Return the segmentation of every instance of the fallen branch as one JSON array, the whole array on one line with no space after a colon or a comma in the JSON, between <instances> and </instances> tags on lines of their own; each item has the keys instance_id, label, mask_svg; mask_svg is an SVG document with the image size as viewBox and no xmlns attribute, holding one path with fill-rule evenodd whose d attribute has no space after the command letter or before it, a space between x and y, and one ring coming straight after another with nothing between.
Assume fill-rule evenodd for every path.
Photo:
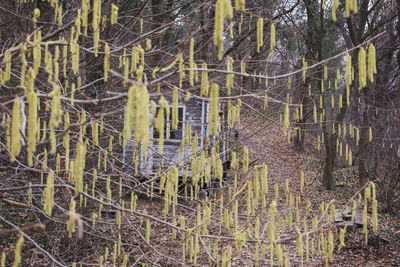
<instances>
[{"instance_id":1,"label":"fallen branch","mask_svg":"<svg viewBox=\"0 0 400 267\"><path fill-rule=\"evenodd\" d=\"M11 200L3 198L2 200L10 205L16 206L24 208L28 208L30 207L29 204L27 204Z\"/></svg>"}]
</instances>

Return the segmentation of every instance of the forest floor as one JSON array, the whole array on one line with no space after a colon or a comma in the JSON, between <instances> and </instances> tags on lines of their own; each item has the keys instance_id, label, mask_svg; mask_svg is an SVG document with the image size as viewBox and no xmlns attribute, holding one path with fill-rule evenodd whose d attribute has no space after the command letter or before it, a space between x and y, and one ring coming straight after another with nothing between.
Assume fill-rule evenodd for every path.
<instances>
[{"instance_id":1,"label":"forest floor","mask_svg":"<svg viewBox=\"0 0 400 267\"><path fill-rule=\"evenodd\" d=\"M250 160L254 165L265 163L268 167L268 180L271 185L276 183L283 187L287 178L290 182L290 191L300 191L300 172L304 171L305 183L305 191L303 195L310 200L313 208L319 209L321 201L335 203L336 210L343 208L358 190L358 181L355 169L346 165L339 159L335 173L338 186L336 191L325 191L321 183L323 174L324 154L317 151L317 141L311 136L306 136L304 145L305 151L299 152L295 150L293 144L288 144L288 139L284 136L282 126L275 122L270 122L265 118L252 114L244 115L238 128L239 142L243 145L248 147ZM364 236L361 228L353 232L347 233L345 240L346 247L342 248L340 252L335 252L329 266L400 266L400 220L388 214L378 214L379 222L379 231L373 235L370 228L369 243L365 247ZM324 266L324 260L308 262L304 266ZM300 266L300 262L290 262L296 266Z\"/></svg>"},{"instance_id":2,"label":"forest floor","mask_svg":"<svg viewBox=\"0 0 400 267\"><path fill-rule=\"evenodd\" d=\"M342 209L354 196L358 189L357 170L344 164L344 160L339 160L335 173L337 179L338 187L336 191L327 191L320 185L323 171L323 151L317 152L317 141L311 136L306 136L305 152L297 152L283 134L282 126L261 116L243 113L240 125L237 127L239 139L232 148L241 156L242 146L247 146L249 153L250 171L245 175L238 175L238 188L242 188L246 181L253 178L255 165L266 164L268 168L268 206L274 195L274 185L278 183L281 196L278 200L278 212L286 209L284 191L286 178L290 184L290 192L297 196L302 195L302 205L309 199L311 203L311 214L319 216L321 201L335 204L337 210ZM400 222L398 217L380 212L379 217L379 230L374 235L369 228L369 244L365 245L362 228L346 234L345 242L346 246L337 252L338 239L337 228L334 235L335 252L328 266L361 266L365 267L380 266L400 266ZM163 224L152 223L151 236L151 245L143 244L145 221L126 215L124 222L130 226L133 231L124 231L121 237L124 244L124 251L131 255L130 265L134 261L133 266L182 266L181 235L174 241L171 237L171 230ZM85 242L67 238L50 238L55 241L50 244L41 231L32 234L35 240L42 240L49 245L44 249L50 249L53 243L58 244L57 248L77 259L84 258L83 262L97 262L107 245L112 252L113 237L119 235L112 218L109 222L105 220L97 233L111 237L109 243L92 235L85 235ZM176 213L185 216L187 226L196 225L196 211L202 201L186 201L181 198ZM233 248L232 266L254 266L254 243L248 243L240 254ZM229 232L221 229L219 217L219 198L221 194L228 200L228 190L217 190L219 196L212 199L215 215L209 229L210 234L216 236L228 236ZM158 216L163 213L163 198L149 198L141 195L138 201L138 210L147 210L148 214ZM50 263L45 255L35 249L24 247L24 266L45 266ZM241 219L240 229L245 229L255 221L246 220L246 205L247 193L241 193L239 211ZM296 254L296 244L294 239L284 245L290 256L290 266L301 266L300 261ZM324 257L315 255L309 262L304 262L304 266L325 266ZM197 266L209 266L208 255L203 251L199 256ZM227 246L233 246L232 240L227 243L222 238L218 251L220 256ZM305 181L305 192L300 192L300 174L303 170ZM230 171L225 183L232 186L235 171ZM12 255L12 249L0 235L0 246L9 247L8 252ZM8 214L11 218L16 214L21 214L21 210L14 208L12 213L9 209ZM259 266L270 266L268 255L266 260L260 260ZM281 238L296 236L291 228ZM56 230L65 235L65 226L61 225ZM311 216L307 217L309 230L311 226ZM316 255L317 245L315 240L314 249ZM208 243L208 248L212 249L212 243ZM192 266L187 258L185 263ZM111 263L111 255L107 263ZM260 221L265 226L266 221ZM265 220L267 216L260 216ZM300 222L299 228L303 228Z\"/></svg>"},{"instance_id":3,"label":"forest floor","mask_svg":"<svg viewBox=\"0 0 400 267\"><path fill-rule=\"evenodd\" d=\"M351 202L359 187L355 168L346 165L343 160L338 160L338 166L335 172L338 186L336 191L326 191L321 184L323 169L323 151L318 152L316 139L311 136L306 136L305 151L301 152L296 151L283 134L282 126L277 123L260 116L252 114L242 114L240 126L236 127L239 139L233 143L232 149L237 151L241 158L243 147L247 146L249 154L250 171L245 175L240 175L234 171L228 171L228 177L225 181L226 185L232 186L234 173L238 174L238 188L242 187L247 181L254 178L254 165L266 164L268 168L268 180L269 188L267 206L273 200L275 183L279 185L280 197L277 204L278 212L287 210L284 193L285 189L285 180L289 178L290 190L294 195L303 197L300 204L303 213L306 201L311 200L311 215L307 216L308 229L311 229L311 220L314 215L320 216L320 203L334 203L337 211L344 209L345 205ZM345 239L345 246L338 253L337 248L339 243L338 230L333 227L335 247L333 259L329 262L329 266L361 266L365 267L382 266L400 266L400 220L392 215L379 213L379 230L374 234L369 226L369 242L366 247L362 228L352 231L348 230ZM157 261L160 266L180 266L179 260L181 256L181 247L179 239L174 241L170 239L170 232L162 225L152 225L152 239L153 249L148 250L146 255ZM254 256L255 248L254 243L248 242L247 246L240 253L234 248L232 258L232 266L254 266L255 260ZM187 219L187 225L195 225L196 217L193 213L201 202L197 201L185 201L181 202L186 208L177 208L177 214L183 214ZM247 193L242 193L239 199L240 229L246 229L250 223L254 225L254 218L246 221L246 205ZM301 266L300 259L296 255L296 243L293 239L284 244L290 260L290 266ZM317 257L317 241L319 236L314 236L314 255L307 263L304 256L304 266L325 266L325 259L321 254ZM162 213L162 202L143 198L142 203L151 214L156 215ZM209 225L209 233L215 236L228 234L218 223ZM225 199L229 199L228 190L218 190L212 201L214 206L218 207L221 193ZM198 257L197 266L210 266L207 254L202 252ZM300 172L304 171L305 185L304 193L300 192ZM219 255L228 246L233 246L231 242L226 244L223 238L219 244ZM259 266L270 266L270 259L267 251L267 257L259 261ZM288 229L282 238L296 236L292 229ZM216 217L214 223L219 221L219 208L216 208ZM265 216L261 216L261 225L266 225ZM303 233L301 221L298 226ZM170 259L165 258L165 255L172 255ZM157 250L161 253L158 255L153 252ZM263 228L264 239L266 234Z\"/></svg>"}]
</instances>

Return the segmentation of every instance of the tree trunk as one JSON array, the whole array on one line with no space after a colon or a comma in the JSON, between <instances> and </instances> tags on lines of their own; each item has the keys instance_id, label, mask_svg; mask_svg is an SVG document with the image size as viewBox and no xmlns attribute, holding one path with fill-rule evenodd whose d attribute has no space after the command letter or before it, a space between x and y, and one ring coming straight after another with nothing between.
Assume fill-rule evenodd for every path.
<instances>
[{"instance_id":1,"label":"tree trunk","mask_svg":"<svg viewBox=\"0 0 400 267\"><path fill-rule=\"evenodd\" d=\"M361 122L360 127L361 125L360 134L359 153L358 158L359 158L358 162L359 180L359 184L361 188L368 180L367 178L368 174L366 167L366 163L368 155L369 147L368 135L369 127L369 112L367 107L364 108L366 109L362 112ZM366 107L367 106L367 102L368 94L367 89L369 88L364 88L364 93L366 97Z\"/></svg>"},{"instance_id":2,"label":"tree trunk","mask_svg":"<svg viewBox=\"0 0 400 267\"><path fill-rule=\"evenodd\" d=\"M304 150L304 131L302 131L304 121L302 119L297 125L297 133L294 137L294 142L295 150L301 152L305 151Z\"/></svg>"},{"instance_id":3,"label":"tree trunk","mask_svg":"<svg viewBox=\"0 0 400 267\"><path fill-rule=\"evenodd\" d=\"M336 148L337 138L336 134L330 135L326 132L324 132L325 137L326 135L325 142L326 154L324 172L323 179L322 183L325 188L329 190L336 190L336 179L334 175L334 167L336 156Z\"/></svg>"}]
</instances>

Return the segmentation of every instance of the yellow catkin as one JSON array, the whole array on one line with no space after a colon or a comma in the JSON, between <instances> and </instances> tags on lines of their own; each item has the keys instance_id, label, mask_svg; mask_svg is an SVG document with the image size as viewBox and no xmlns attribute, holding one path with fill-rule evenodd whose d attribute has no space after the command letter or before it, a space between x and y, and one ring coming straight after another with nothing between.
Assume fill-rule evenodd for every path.
<instances>
[{"instance_id":1,"label":"yellow catkin","mask_svg":"<svg viewBox=\"0 0 400 267\"><path fill-rule=\"evenodd\" d=\"M221 58L222 60L223 40L223 23L224 19L223 14L223 2L222 0L218 0L216 4L215 17L214 36L213 41L214 45L218 47L218 56L219 60Z\"/></svg>"},{"instance_id":2,"label":"yellow catkin","mask_svg":"<svg viewBox=\"0 0 400 267\"><path fill-rule=\"evenodd\" d=\"M248 148L245 146L243 149L243 172L246 173L248 172L249 162Z\"/></svg>"},{"instance_id":3,"label":"yellow catkin","mask_svg":"<svg viewBox=\"0 0 400 267\"><path fill-rule=\"evenodd\" d=\"M335 21L337 20L336 11L339 6L339 0L333 0L332 7L332 20Z\"/></svg>"},{"instance_id":4,"label":"yellow catkin","mask_svg":"<svg viewBox=\"0 0 400 267\"><path fill-rule=\"evenodd\" d=\"M131 52L131 67L130 71L131 73L131 77L134 77L135 72L136 73L139 61L140 60L139 55L139 47L137 46L133 46Z\"/></svg>"},{"instance_id":5,"label":"yellow catkin","mask_svg":"<svg viewBox=\"0 0 400 267\"><path fill-rule=\"evenodd\" d=\"M98 50L100 35L100 31L101 11L101 0L94 0L93 3L92 21L93 37L94 47L95 55L97 58L98 54Z\"/></svg>"},{"instance_id":6,"label":"yellow catkin","mask_svg":"<svg viewBox=\"0 0 400 267\"><path fill-rule=\"evenodd\" d=\"M71 68L75 76L78 73L79 69L79 65L80 49L77 38L75 38L71 37L70 44L69 48L70 46L71 60ZM96 46L96 54L98 49Z\"/></svg>"},{"instance_id":7,"label":"yellow catkin","mask_svg":"<svg viewBox=\"0 0 400 267\"><path fill-rule=\"evenodd\" d=\"M270 33L270 52L272 55L273 51L273 50L276 44L275 35L275 25L273 24L271 24Z\"/></svg>"},{"instance_id":8,"label":"yellow catkin","mask_svg":"<svg viewBox=\"0 0 400 267\"><path fill-rule=\"evenodd\" d=\"M332 230L329 230L328 237L328 259L329 261L332 260L333 256L334 246L333 235Z\"/></svg>"},{"instance_id":9,"label":"yellow catkin","mask_svg":"<svg viewBox=\"0 0 400 267\"><path fill-rule=\"evenodd\" d=\"M354 14L357 13L357 1L355 0L346 0L345 3L345 16L347 19L350 15L350 13L352 10Z\"/></svg>"},{"instance_id":10,"label":"yellow catkin","mask_svg":"<svg viewBox=\"0 0 400 267\"><path fill-rule=\"evenodd\" d=\"M357 1L358 0L352 0L352 9L355 14L358 12Z\"/></svg>"},{"instance_id":11,"label":"yellow catkin","mask_svg":"<svg viewBox=\"0 0 400 267\"><path fill-rule=\"evenodd\" d=\"M99 140L98 127L98 123L96 122L92 122L91 126L92 130L92 134L93 144L96 146L100 145L99 144Z\"/></svg>"},{"instance_id":12,"label":"yellow catkin","mask_svg":"<svg viewBox=\"0 0 400 267\"><path fill-rule=\"evenodd\" d=\"M118 13L119 7L114 4L111 4L111 17L110 21L111 25L113 25L117 23L118 15Z\"/></svg>"},{"instance_id":13,"label":"yellow catkin","mask_svg":"<svg viewBox=\"0 0 400 267\"><path fill-rule=\"evenodd\" d=\"M48 82L49 84L52 80L53 71L52 68L53 61L52 59L52 55L48 49L48 43L46 43L45 48L45 59L44 57L45 70L48 75L47 83Z\"/></svg>"},{"instance_id":14,"label":"yellow catkin","mask_svg":"<svg viewBox=\"0 0 400 267\"><path fill-rule=\"evenodd\" d=\"M66 45L63 46L62 56L63 72L63 77L66 78L67 74L67 67L68 57L67 59L68 53L68 46ZM68 82L68 80L65 80L66 85L65 92L67 92ZM62 41L64 41L63 37L61 40Z\"/></svg>"},{"instance_id":15,"label":"yellow catkin","mask_svg":"<svg viewBox=\"0 0 400 267\"><path fill-rule=\"evenodd\" d=\"M372 129L373 128L369 127L369 142L372 142Z\"/></svg>"},{"instance_id":16,"label":"yellow catkin","mask_svg":"<svg viewBox=\"0 0 400 267\"><path fill-rule=\"evenodd\" d=\"M235 0L235 7L236 11L244 11L245 9L245 0Z\"/></svg>"},{"instance_id":17,"label":"yellow catkin","mask_svg":"<svg viewBox=\"0 0 400 267\"><path fill-rule=\"evenodd\" d=\"M117 229L120 230L121 228L121 211L119 210L118 209L116 215L116 219Z\"/></svg>"},{"instance_id":18,"label":"yellow catkin","mask_svg":"<svg viewBox=\"0 0 400 267\"><path fill-rule=\"evenodd\" d=\"M62 114L61 105L60 94L61 94L60 90L60 86L54 83L53 84L53 90L50 95L51 95L52 99L51 104L51 111L49 124L50 130L50 137L51 149L49 153L54 154L56 150L56 143L55 128L59 126L59 125L62 120Z\"/></svg>"},{"instance_id":19,"label":"yellow catkin","mask_svg":"<svg viewBox=\"0 0 400 267\"><path fill-rule=\"evenodd\" d=\"M3 64L5 64L6 68L4 73L3 74L3 83L4 83L10 80L11 76L11 67L12 55L10 49L7 49L4 54L3 60Z\"/></svg>"},{"instance_id":20,"label":"yellow catkin","mask_svg":"<svg viewBox=\"0 0 400 267\"><path fill-rule=\"evenodd\" d=\"M76 216L75 210L76 206L76 202L72 197L70 201L69 212L69 218L67 224L67 229L69 238L71 238L73 233L75 233L75 219L77 215Z\"/></svg>"},{"instance_id":21,"label":"yellow catkin","mask_svg":"<svg viewBox=\"0 0 400 267\"><path fill-rule=\"evenodd\" d=\"M120 57L120 64L122 64L123 68L124 78L123 82L123 86L125 87L127 86L127 82L129 74L129 61L126 55L126 48L124 48L124 53L122 57L121 59ZM142 70L139 70L137 73L137 79L138 83L141 83L142 81Z\"/></svg>"},{"instance_id":22,"label":"yellow catkin","mask_svg":"<svg viewBox=\"0 0 400 267\"><path fill-rule=\"evenodd\" d=\"M345 247L345 241L344 243L345 237L345 229L343 228L340 229L339 240L339 245L338 250L340 253L341 248Z\"/></svg>"},{"instance_id":23,"label":"yellow catkin","mask_svg":"<svg viewBox=\"0 0 400 267\"><path fill-rule=\"evenodd\" d=\"M222 61L223 45L223 39L224 23L224 19L227 18L232 19L233 15L233 10L231 5L231 1L221 0L217 0L215 11L215 19L214 34L213 41L214 45L218 47L218 59Z\"/></svg>"},{"instance_id":24,"label":"yellow catkin","mask_svg":"<svg viewBox=\"0 0 400 267\"><path fill-rule=\"evenodd\" d=\"M350 16L350 12L352 7L352 0L345 0L345 17L348 18Z\"/></svg>"},{"instance_id":25,"label":"yellow catkin","mask_svg":"<svg viewBox=\"0 0 400 267\"><path fill-rule=\"evenodd\" d=\"M128 255L125 253L123 257L122 267L127 267L128 265L127 266L128 262Z\"/></svg>"},{"instance_id":26,"label":"yellow catkin","mask_svg":"<svg viewBox=\"0 0 400 267\"><path fill-rule=\"evenodd\" d=\"M57 22L57 26L60 27L62 26L62 4L58 5L57 3L57 6L55 8L55 20L56 18L55 22Z\"/></svg>"},{"instance_id":27,"label":"yellow catkin","mask_svg":"<svg viewBox=\"0 0 400 267\"><path fill-rule=\"evenodd\" d=\"M81 9L79 9L78 8L76 17L75 21L75 25L76 33L74 38L77 39L78 39L81 33ZM71 37L72 39L72 36Z\"/></svg>"},{"instance_id":28,"label":"yellow catkin","mask_svg":"<svg viewBox=\"0 0 400 267\"><path fill-rule=\"evenodd\" d=\"M179 119L178 114L178 91L176 86L174 86L172 98L172 110L171 126L172 130L177 130L178 128Z\"/></svg>"},{"instance_id":29,"label":"yellow catkin","mask_svg":"<svg viewBox=\"0 0 400 267\"><path fill-rule=\"evenodd\" d=\"M148 121L149 115L149 95L146 86L140 84L136 92L135 110L136 110L134 118L135 118L135 125L134 129L135 133L135 140L134 145L136 146L141 142L143 155L146 156L148 146L149 138L149 119Z\"/></svg>"},{"instance_id":30,"label":"yellow catkin","mask_svg":"<svg viewBox=\"0 0 400 267\"><path fill-rule=\"evenodd\" d=\"M176 57L169 65L165 67L160 69L160 72L165 72L173 68L179 61L182 56L182 55L180 52Z\"/></svg>"},{"instance_id":31,"label":"yellow catkin","mask_svg":"<svg viewBox=\"0 0 400 267\"><path fill-rule=\"evenodd\" d=\"M209 130L206 135L217 135L218 133L219 116L218 111L218 106L219 88L218 84L214 83L211 86L210 100L209 111L209 121L208 126L209 124Z\"/></svg>"},{"instance_id":32,"label":"yellow catkin","mask_svg":"<svg viewBox=\"0 0 400 267\"><path fill-rule=\"evenodd\" d=\"M75 186L75 193L78 194L83 191L83 171L85 168L86 147L85 143L83 143L81 139L77 144L76 149L76 158L75 160L70 162L70 176Z\"/></svg>"},{"instance_id":33,"label":"yellow catkin","mask_svg":"<svg viewBox=\"0 0 400 267\"><path fill-rule=\"evenodd\" d=\"M198 66L195 62L194 64L194 68L196 69L195 72L195 82L197 83L199 80L199 70L197 70L198 68Z\"/></svg>"},{"instance_id":34,"label":"yellow catkin","mask_svg":"<svg viewBox=\"0 0 400 267\"><path fill-rule=\"evenodd\" d=\"M204 61L202 64L202 69L206 69L205 70L201 72L201 85L200 96L208 96L209 86L208 76L208 72L206 71L207 67L207 65Z\"/></svg>"},{"instance_id":35,"label":"yellow catkin","mask_svg":"<svg viewBox=\"0 0 400 267\"><path fill-rule=\"evenodd\" d=\"M25 87L25 74L28 63L27 62L25 54L27 50L26 45L23 45L20 50L19 59L20 57L21 65L21 70L20 81L20 85L21 87ZM1 74L0 76L0 82L1 80Z\"/></svg>"},{"instance_id":36,"label":"yellow catkin","mask_svg":"<svg viewBox=\"0 0 400 267\"><path fill-rule=\"evenodd\" d=\"M142 83L143 75L143 70L144 70L143 66L139 66L138 71L137 69L137 74L136 78L138 83ZM126 84L126 79L124 82L124 87ZM125 75L123 76L127 77L127 75Z\"/></svg>"},{"instance_id":37,"label":"yellow catkin","mask_svg":"<svg viewBox=\"0 0 400 267\"><path fill-rule=\"evenodd\" d=\"M358 56L359 72L359 91L367 85L367 72L366 57L366 53L364 48L362 46L359 50Z\"/></svg>"},{"instance_id":38,"label":"yellow catkin","mask_svg":"<svg viewBox=\"0 0 400 267\"><path fill-rule=\"evenodd\" d=\"M33 68L35 73L35 77L37 75L41 62L41 31L35 31L34 34L34 38L33 57Z\"/></svg>"},{"instance_id":39,"label":"yellow catkin","mask_svg":"<svg viewBox=\"0 0 400 267\"><path fill-rule=\"evenodd\" d=\"M352 158L352 151L353 150L349 149L348 162L349 166L352 166L353 159Z\"/></svg>"},{"instance_id":40,"label":"yellow catkin","mask_svg":"<svg viewBox=\"0 0 400 267\"><path fill-rule=\"evenodd\" d=\"M301 261L301 266L303 266L303 258L304 252L303 247L302 234L301 234L299 229L297 228L296 227L297 239L296 237L297 254L300 257Z\"/></svg>"},{"instance_id":41,"label":"yellow catkin","mask_svg":"<svg viewBox=\"0 0 400 267\"><path fill-rule=\"evenodd\" d=\"M377 206L378 204L376 199L373 199L372 202L372 222L373 232L375 233L377 232L378 224L377 210Z\"/></svg>"},{"instance_id":42,"label":"yellow catkin","mask_svg":"<svg viewBox=\"0 0 400 267\"><path fill-rule=\"evenodd\" d=\"M233 87L234 74L232 73L228 73L226 76L226 82L227 94L230 95L231 95L231 90ZM233 70L233 61L232 57L228 57L227 60L227 71L232 72Z\"/></svg>"},{"instance_id":43,"label":"yellow catkin","mask_svg":"<svg viewBox=\"0 0 400 267\"><path fill-rule=\"evenodd\" d=\"M27 156L28 166L33 166L32 155L36 150L36 140L37 132L39 129L37 123L37 113L38 99L36 93L32 90L31 91L27 92L28 108L28 154Z\"/></svg>"},{"instance_id":44,"label":"yellow catkin","mask_svg":"<svg viewBox=\"0 0 400 267\"><path fill-rule=\"evenodd\" d=\"M302 78L304 84L306 80L306 78L308 64L304 56L302 59L302 69L303 67L302 74Z\"/></svg>"},{"instance_id":45,"label":"yellow catkin","mask_svg":"<svg viewBox=\"0 0 400 267\"><path fill-rule=\"evenodd\" d=\"M287 130L288 131L290 127L289 114L289 104L287 103L285 104L284 117L284 136L288 135L287 134Z\"/></svg>"},{"instance_id":46,"label":"yellow catkin","mask_svg":"<svg viewBox=\"0 0 400 267\"><path fill-rule=\"evenodd\" d=\"M317 117L318 113L317 115L317 109L315 104L314 103L313 111L313 115L314 123L317 123L318 121Z\"/></svg>"},{"instance_id":47,"label":"yellow catkin","mask_svg":"<svg viewBox=\"0 0 400 267\"><path fill-rule=\"evenodd\" d=\"M375 184L372 182L369 183L369 184L371 192L371 197L372 199L376 199L376 193Z\"/></svg>"},{"instance_id":48,"label":"yellow catkin","mask_svg":"<svg viewBox=\"0 0 400 267\"><path fill-rule=\"evenodd\" d=\"M54 203L54 173L51 169L47 177L46 186L44 190L43 191L42 197L43 203L43 209L47 215L51 216L52 211Z\"/></svg>"},{"instance_id":49,"label":"yellow catkin","mask_svg":"<svg viewBox=\"0 0 400 267\"><path fill-rule=\"evenodd\" d=\"M39 17L40 17L40 11L37 7L36 9L35 7L33 15L32 22L36 23L37 22Z\"/></svg>"},{"instance_id":50,"label":"yellow catkin","mask_svg":"<svg viewBox=\"0 0 400 267\"><path fill-rule=\"evenodd\" d=\"M260 49L263 45L263 27L264 21L263 23L263 18L260 17L257 22L257 51L259 54L260 50Z\"/></svg>"},{"instance_id":51,"label":"yellow catkin","mask_svg":"<svg viewBox=\"0 0 400 267\"><path fill-rule=\"evenodd\" d=\"M352 83L352 68L351 57L348 53L346 56L346 66L345 75L346 93L346 102L348 106L350 103L350 86Z\"/></svg>"},{"instance_id":52,"label":"yellow catkin","mask_svg":"<svg viewBox=\"0 0 400 267\"><path fill-rule=\"evenodd\" d=\"M190 42L189 57L189 80L190 86L194 86L194 38L191 38Z\"/></svg>"},{"instance_id":53,"label":"yellow catkin","mask_svg":"<svg viewBox=\"0 0 400 267\"><path fill-rule=\"evenodd\" d=\"M264 109L268 108L268 93L266 92L264 96Z\"/></svg>"},{"instance_id":54,"label":"yellow catkin","mask_svg":"<svg viewBox=\"0 0 400 267\"><path fill-rule=\"evenodd\" d=\"M151 39L146 39L146 51L150 51L152 47Z\"/></svg>"},{"instance_id":55,"label":"yellow catkin","mask_svg":"<svg viewBox=\"0 0 400 267\"><path fill-rule=\"evenodd\" d=\"M60 52L59 50L59 46L55 46L55 52L53 60L53 68L54 77L53 79L55 83L59 82L59 56Z\"/></svg>"},{"instance_id":56,"label":"yellow catkin","mask_svg":"<svg viewBox=\"0 0 400 267\"><path fill-rule=\"evenodd\" d=\"M65 170L68 171L69 169L69 163L70 145L70 140L69 135L70 131L69 129L70 125L70 121L69 114L67 111L64 115L64 130L65 132L63 138L63 145L65 149Z\"/></svg>"},{"instance_id":57,"label":"yellow catkin","mask_svg":"<svg viewBox=\"0 0 400 267\"><path fill-rule=\"evenodd\" d=\"M117 250L117 243L114 243L113 249L113 253L112 258L113 266L116 266Z\"/></svg>"},{"instance_id":58,"label":"yellow catkin","mask_svg":"<svg viewBox=\"0 0 400 267\"><path fill-rule=\"evenodd\" d=\"M165 129L165 119L167 115L168 117L169 111L168 104L164 97L162 95L159 101L159 108L157 113L156 122L156 128L159 134L159 153L163 155L163 148L164 140L166 135L165 132L168 129Z\"/></svg>"},{"instance_id":59,"label":"yellow catkin","mask_svg":"<svg viewBox=\"0 0 400 267\"><path fill-rule=\"evenodd\" d=\"M111 182L110 178L111 180L110 176L107 176L106 185L107 201L107 203L111 204L112 194L111 188L110 186Z\"/></svg>"},{"instance_id":60,"label":"yellow catkin","mask_svg":"<svg viewBox=\"0 0 400 267\"><path fill-rule=\"evenodd\" d=\"M362 221L363 225L363 231L365 235L365 245L369 244L368 243L368 227L367 223L368 219L367 210L367 202L364 202L363 215Z\"/></svg>"},{"instance_id":61,"label":"yellow catkin","mask_svg":"<svg viewBox=\"0 0 400 267\"><path fill-rule=\"evenodd\" d=\"M144 85L139 86L131 86L128 91L128 99L126 107L125 119L125 123L123 133L124 138L123 143L124 148L131 136L131 132L134 124L135 126L135 147L142 141L143 149L144 154L147 150L148 144L149 126L148 128L149 120L148 122L149 112L149 97L147 89ZM161 133L159 137L162 137Z\"/></svg>"},{"instance_id":62,"label":"yellow catkin","mask_svg":"<svg viewBox=\"0 0 400 267\"><path fill-rule=\"evenodd\" d=\"M182 88L182 85L183 79L185 76L184 69L183 71L184 67L184 61L182 53L183 52L179 53L179 62L178 66L179 78L179 87Z\"/></svg>"},{"instance_id":63,"label":"yellow catkin","mask_svg":"<svg viewBox=\"0 0 400 267\"><path fill-rule=\"evenodd\" d=\"M104 59L104 82L107 82L108 78L108 72L110 68L110 49L107 43L106 42L104 49L104 54L105 52Z\"/></svg>"},{"instance_id":64,"label":"yellow catkin","mask_svg":"<svg viewBox=\"0 0 400 267\"><path fill-rule=\"evenodd\" d=\"M370 82L374 82L374 74L378 73L377 72L376 63L376 51L375 46L371 43L370 42L368 49L368 78Z\"/></svg>"},{"instance_id":65,"label":"yellow catkin","mask_svg":"<svg viewBox=\"0 0 400 267\"><path fill-rule=\"evenodd\" d=\"M16 267L20 266L21 260L21 252L22 246L24 242L24 238L23 235L21 235L18 240L15 246L14 257L14 261L12 265L12 267ZM4 262L5 260L5 255L4 257ZM2 259L3 261L3 256Z\"/></svg>"},{"instance_id":66,"label":"yellow catkin","mask_svg":"<svg viewBox=\"0 0 400 267\"><path fill-rule=\"evenodd\" d=\"M243 17L243 12L241 15L241 19L238 26L238 32L240 35L242 31Z\"/></svg>"},{"instance_id":67,"label":"yellow catkin","mask_svg":"<svg viewBox=\"0 0 400 267\"><path fill-rule=\"evenodd\" d=\"M3 251L1 256L1 260L0 265L1 267L5 267L6 259L6 255L4 251Z\"/></svg>"},{"instance_id":68,"label":"yellow catkin","mask_svg":"<svg viewBox=\"0 0 400 267\"><path fill-rule=\"evenodd\" d=\"M34 89L35 75L33 68L29 68L26 79L26 92L28 92ZM40 107L40 105L38 105L38 110Z\"/></svg>"},{"instance_id":69,"label":"yellow catkin","mask_svg":"<svg viewBox=\"0 0 400 267\"><path fill-rule=\"evenodd\" d=\"M84 35L87 36L88 17L88 12L90 9L90 0L82 0L82 13L81 11L82 17L81 15L82 24L84 31Z\"/></svg>"},{"instance_id":70,"label":"yellow catkin","mask_svg":"<svg viewBox=\"0 0 400 267\"><path fill-rule=\"evenodd\" d=\"M12 126L11 131L11 159L10 157L11 162L15 162L15 157L18 156L21 150L21 133L20 131L22 126L21 109L21 98L17 97L16 97L14 101L13 108Z\"/></svg>"},{"instance_id":71,"label":"yellow catkin","mask_svg":"<svg viewBox=\"0 0 400 267\"><path fill-rule=\"evenodd\" d=\"M151 229L151 223L149 219L146 219L146 236L145 234L146 243L148 244L150 243Z\"/></svg>"},{"instance_id":72,"label":"yellow catkin","mask_svg":"<svg viewBox=\"0 0 400 267\"><path fill-rule=\"evenodd\" d=\"M74 106L74 98L76 87L75 83L72 83L71 86L71 99L70 97L71 101L71 106Z\"/></svg>"}]
</instances>

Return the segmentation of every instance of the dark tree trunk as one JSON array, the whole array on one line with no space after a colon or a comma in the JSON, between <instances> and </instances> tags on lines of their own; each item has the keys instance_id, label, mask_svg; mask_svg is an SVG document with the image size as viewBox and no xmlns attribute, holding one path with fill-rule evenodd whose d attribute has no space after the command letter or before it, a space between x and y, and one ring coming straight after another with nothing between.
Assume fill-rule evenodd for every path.
<instances>
[{"instance_id":1,"label":"dark tree trunk","mask_svg":"<svg viewBox=\"0 0 400 267\"><path fill-rule=\"evenodd\" d=\"M336 134L332 134L328 137L329 134L326 132L323 134L326 135L325 142L326 155L324 171L323 178L323 185L326 189L331 190L336 190L336 179L334 175L334 167L336 156L336 148L337 138Z\"/></svg>"},{"instance_id":2,"label":"dark tree trunk","mask_svg":"<svg viewBox=\"0 0 400 267\"><path fill-rule=\"evenodd\" d=\"M307 49L305 56L305 60L308 62L316 61L317 59L318 51L320 50L319 46L323 44L317 41L320 36L320 31L319 31L316 23L317 19L316 16L318 13L318 5L314 2L310 0L305 0L304 2L306 7L307 19L307 35L305 41ZM298 97L299 101L302 105L303 109L303 118L299 120L296 126L298 130L296 135L294 137L294 144L295 150L300 151L304 151L304 145L305 133L304 131L307 118L306 114L309 114L307 108L309 103L307 94L308 88L310 82L310 78L308 76L304 84L304 89L300 93Z\"/></svg>"}]
</instances>

